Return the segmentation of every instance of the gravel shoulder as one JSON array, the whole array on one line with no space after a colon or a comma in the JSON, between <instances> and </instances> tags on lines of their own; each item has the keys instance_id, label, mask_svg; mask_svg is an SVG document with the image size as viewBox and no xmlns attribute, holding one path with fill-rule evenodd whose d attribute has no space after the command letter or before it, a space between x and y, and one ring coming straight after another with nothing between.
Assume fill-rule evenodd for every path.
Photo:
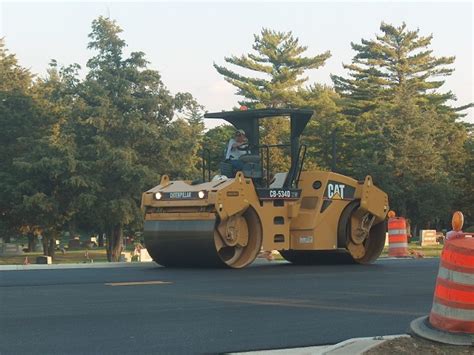
<instances>
[{"instance_id":1,"label":"gravel shoulder","mask_svg":"<svg viewBox=\"0 0 474 355\"><path fill-rule=\"evenodd\" d=\"M474 354L474 346L458 346L438 343L416 337L405 337L403 338L398 338L386 341L381 344L374 347L364 353L364 355L376 355L385 354L389 355L408 354L419 354L442 355L461 355Z\"/></svg>"}]
</instances>

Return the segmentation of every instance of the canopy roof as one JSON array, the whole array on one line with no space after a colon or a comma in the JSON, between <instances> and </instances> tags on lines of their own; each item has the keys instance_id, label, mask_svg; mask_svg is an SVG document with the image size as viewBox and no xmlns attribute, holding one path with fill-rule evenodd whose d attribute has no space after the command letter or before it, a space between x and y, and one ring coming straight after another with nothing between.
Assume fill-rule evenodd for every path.
<instances>
[{"instance_id":1,"label":"canopy roof","mask_svg":"<svg viewBox=\"0 0 474 355\"><path fill-rule=\"evenodd\" d=\"M233 125L238 129L244 130L251 146L260 147L260 140L259 119L264 118L273 118L285 116L290 116L290 121L291 133L290 137L291 153L291 166L283 186L288 187L292 186L298 170L303 161L299 162L299 139L304 129L315 111L308 109L257 109L255 110L247 110L207 113L203 116L206 118L213 118L224 119ZM259 153L254 151L254 154Z\"/></svg>"},{"instance_id":2,"label":"canopy roof","mask_svg":"<svg viewBox=\"0 0 474 355\"><path fill-rule=\"evenodd\" d=\"M254 110L245 110L221 112L207 113L203 116L206 118L223 119L234 125L238 129L243 129L252 145L259 146L259 119L264 118L273 118L285 116L289 116L291 121L291 140L292 142L300 136L315 111L308 109L256 109Z\"/></svg>"}]
</instances>

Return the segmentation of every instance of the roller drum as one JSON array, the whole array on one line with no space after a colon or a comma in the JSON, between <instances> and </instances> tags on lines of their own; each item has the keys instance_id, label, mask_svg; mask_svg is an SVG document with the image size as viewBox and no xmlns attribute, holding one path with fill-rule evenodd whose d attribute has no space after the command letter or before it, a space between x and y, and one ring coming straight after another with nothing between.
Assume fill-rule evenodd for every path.
<instances>
[{"instance_id":1,"label":"roller drum","mask_svg":"<svg viewBox=\"0 0 474 355\"><path fill-rule=\"evenodd\" d=\"M225 267L227 266L219 257L217 253L214 239L215 223L215 219L208 220L151 220L145 221L144 230L145 243L148 250L154 261L163 266L174 267Z\"/></svg>"},{"instance_id":2,"label":"roller drum","mask_svg":"<svg viewBox=\"0 0 474 355\"><path fill-rule=\"evenodd\" d=\"M154 261L161 265L169 267L219 267L242 268L253 262L257 256L262 244L262 230L260 221L254 209L248 208L245 213L232 216L222 222L218 222L216 216L210 218L198 220L193 219L173 220L145 220L144 231L145 244Z\"/></svg>"}]
</instances>

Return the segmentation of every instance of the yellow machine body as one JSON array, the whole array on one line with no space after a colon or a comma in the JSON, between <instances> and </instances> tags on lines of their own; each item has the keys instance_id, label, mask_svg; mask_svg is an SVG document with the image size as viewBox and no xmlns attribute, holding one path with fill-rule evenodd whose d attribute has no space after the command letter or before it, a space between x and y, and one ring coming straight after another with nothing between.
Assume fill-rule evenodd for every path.
<instances>
[{"instance_id":1,"label":"yellow machine body","mask_svg":"<svg viewBox=\"0 0 474 355\"><path fill-rule=\"evenodd\" d=\"M260 109L251 110L205 113L206 118L224 119L236 128L236 140L231 140L228 145L229 154L220 166L221 175L217 175L211 180L210 163L207 164L209 181L205 182L205 161L203 153L203 178L201 183L172 181L164 174L159 184L142 195L142 206L145 213L144 232L146 248L157 263L166 266L222 266L234 268L242 268L253 262L260 251L278 250L287 261L299 264L311 264L321 262L354 261L360 263L372 263L381 253L385 240L385 218L389 208L387 195L373 184L371 177L367 176L363 182L336 173L323 171L303 171L306 148L299 140L307 124L315 113L310 109ZM288 143L272 145L261 144L260 138L261 118L289 117L290 132ZM277 148L288 149L291 162L288 172L278 173L270 171L270 150Z\"/></svg>"},{"instance_id":2,"label":"yellow machine body","mask_svg":"<svg viewBox=\"0 0 474 355\"><path fill-rule=\"evenodd\" d=\"M238 172L234 178L219 178L212 181L193 185L184 181L172 181L164 174L159 185L144 193L142 197L142 207L145 213L145 242L150 253L156 262L165 266L225 266L237 268L244 267L252 262L261 250L278 250L288 260L294 263L315 263L326 255L319 251L331 251L360 263L368 263L374 261L382 251L385 239L385 219L389 208L387 195L374 185L369 175L362 182L336 173L322 171L302 171L295 188L285 188L281 186L286 174L277 174L267 188L257 188L251 179Z\"/></svg>"}]
</instances>

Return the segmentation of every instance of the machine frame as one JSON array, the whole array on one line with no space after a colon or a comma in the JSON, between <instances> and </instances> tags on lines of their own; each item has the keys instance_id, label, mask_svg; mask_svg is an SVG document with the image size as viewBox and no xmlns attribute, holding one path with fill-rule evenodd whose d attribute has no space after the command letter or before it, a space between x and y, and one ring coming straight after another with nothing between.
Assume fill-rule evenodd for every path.
<instances>
[{"instance_id":1,"label":"machine frame","mask_svg":"<svg viewBox=\"0 0 474 355\"><path fill-rule=\"evenodd\" d=\"M289 116L291 129L290 139L291 165L289 172L276 174L272 183L258 186L253 179L239 172L233 177L195 184L184 181L171 181L167 175L163 175L160 184L143 194L142 205L145 212L145 244L156 263L167 266L225 266L235 268L245 267L253 261L261 250L279 250L282 256L293 263L310 264L326 260L342 259L362 263L372 263L381 253L385 240L385 218L389 208L387 195L374 185L369 175L362 182L336 173L324 171L301 171L304 162L299 143L300 136L313 114L313 110L281 109L266 109L262 110L235 111L206 114L205 118L222 118L233 124L236 128L245 130L251 145L260 148L259 123L260 118Z\"/></svg>"}]
</instances>

